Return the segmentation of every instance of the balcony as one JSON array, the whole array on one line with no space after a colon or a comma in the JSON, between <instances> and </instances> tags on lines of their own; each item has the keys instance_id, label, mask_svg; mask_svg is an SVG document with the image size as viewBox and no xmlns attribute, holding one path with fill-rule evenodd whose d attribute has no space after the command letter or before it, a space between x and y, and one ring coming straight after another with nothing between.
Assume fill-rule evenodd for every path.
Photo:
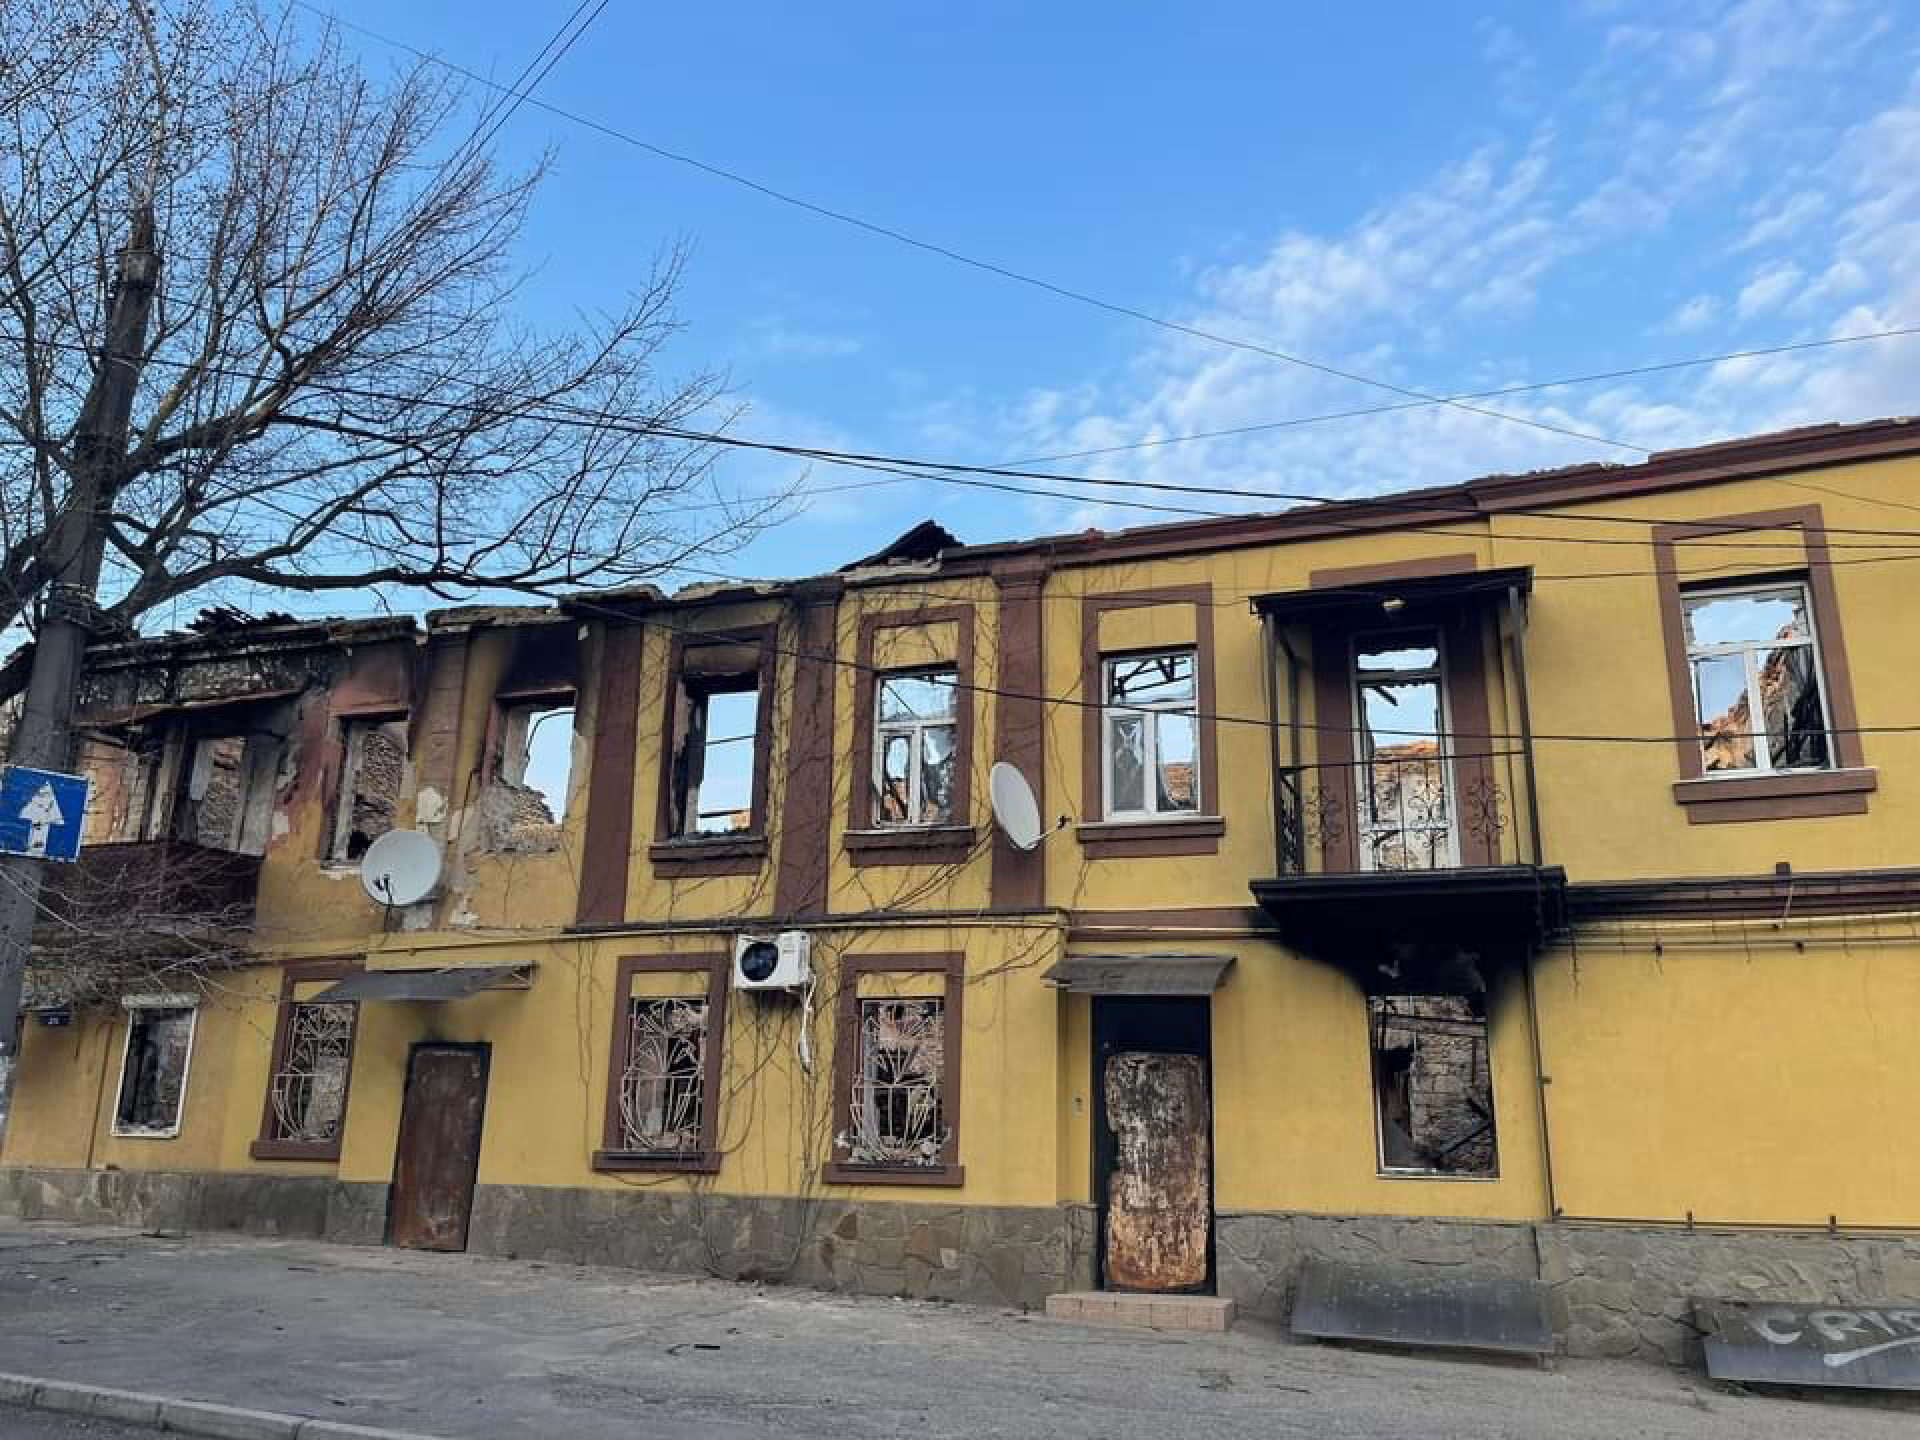
<instances>
[{"instance_id":1,"label":"balcony","mask_svg":"<svg viewBox=\"0 0 1920 1440\"><path fill-rule=\"evenodd\" d=\"M1253 895L1300 950L1352 968L1455 967L1530 952L1563 925L1565 876L1542 857L1526 686L1524 643L1528 570L1408 572L1416 567L1383 567L1374 575L1255 599L1267 640L1276 875L1252 882Z\"/></svg>"},{"instance_id":2,"label":"balcony","mask_svg":"<svg viewBox=\"0 0 1920 1440\"><path fill-rule=\"evenodd\" d=\"M251 923L262 858L173 839L100 843L83 849L78 862L70 866L49 866L44 879L42 920L36 938L41 944L53 944L76 931L164 939L244 928Z\"/></svg>"}]
</instances>

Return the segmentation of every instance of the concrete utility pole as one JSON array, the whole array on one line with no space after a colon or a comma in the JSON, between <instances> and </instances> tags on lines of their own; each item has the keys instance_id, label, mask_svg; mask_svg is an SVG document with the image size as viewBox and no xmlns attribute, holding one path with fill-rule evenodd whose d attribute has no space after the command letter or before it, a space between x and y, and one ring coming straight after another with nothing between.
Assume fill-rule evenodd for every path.
<instances>
[{"instance_id":1,"label":"concrete utility pole","mask_svg":"<svg viewBox=\"0 0 1920 1440\"><path fill-rule=\"evenodd\" d=\"M153 206L148 199L137 206L108 307L105 343L76 427L71 491L62 513L51 519L47 569L52 577L41 612L28 685L9 761L27 767L64 770L72 764L72 718L85 647L96 616L96 597L106 542L106 525L119 467L125 462L131 416L159 269ZM0 1126L8 1111L24 975L38 910L44 859L0 856Z\"/></svg>"}]
</instances>

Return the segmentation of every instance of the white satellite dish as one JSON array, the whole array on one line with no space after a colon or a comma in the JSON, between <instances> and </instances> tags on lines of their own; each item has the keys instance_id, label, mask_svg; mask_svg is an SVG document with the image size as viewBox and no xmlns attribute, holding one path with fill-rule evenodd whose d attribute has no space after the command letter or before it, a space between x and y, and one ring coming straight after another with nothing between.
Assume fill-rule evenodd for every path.
<instances>
[{"instance_id":1,"label":"white satellite dish","mask_svg":"<svg viewBox=\"0 0 1920 1440\"><path fill-rule=\"evenodd\" d=\"M1037 802L1031 787L1019 770L1007 762L996 762L991 768L989 778L990 804L996 821L1009 841L1020 850L1030 851L1036 848L1042 838L1042 828Z\"/></svg>"},{"instance_id":2,"label":"white satellite dish","mask_svg":"<svg viewBox=\"0 0 1920 1440\"><path fill-rule=\"evenodd\" d=\"M375 902L384 906L407 906L425 899L433 893L440 880L442 863L439 847L429 835L415 830L392 830L376 838L361 858L360 877L364 890Z\"/></svg>"}]
</instances>

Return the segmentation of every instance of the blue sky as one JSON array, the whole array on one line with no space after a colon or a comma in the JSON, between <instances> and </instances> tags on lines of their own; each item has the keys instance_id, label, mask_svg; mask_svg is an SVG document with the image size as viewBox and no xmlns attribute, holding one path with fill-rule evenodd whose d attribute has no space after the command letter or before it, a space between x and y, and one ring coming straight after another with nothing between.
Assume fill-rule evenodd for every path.
<instances>
[{"instance_id":1,"label":"blue sky","mask_svg":"<svg viewBox=\"0 0 1920 1440\"><path fill-rule=\"evenodd\" d=\"M650 5L616 0L540 88L540 98L804 197L1114 302L1423 391L1473 390L1920 323L1920 9L1837 1L1460 7L1106 6ZM666 242L692 242L674 362L729 372L744 436L991 464L1391 402L1394 395L1080 305L842 226L620 144L527 106L501 132L509 159L558 150L524 238L529 319L549 326L609 301ZM1322 495L1358 494L1635 452L1435 406L1377 416L1059 462L1076 473ZM1915 411L1920 336L1561 389L1496 402L1509 413L1654 449L1791 424ZM1052 501L911 482L819 496L723 569L781 576L832 568L932 515L969 541L1167 518L1113 504ZM505 80L542 46L571 5L337 0L335 14ZM872 475L738 456L722 472L738 492L858 484ZM378 72L405 57L351 32L345 39Z\"/></svg>"}]
</instances>

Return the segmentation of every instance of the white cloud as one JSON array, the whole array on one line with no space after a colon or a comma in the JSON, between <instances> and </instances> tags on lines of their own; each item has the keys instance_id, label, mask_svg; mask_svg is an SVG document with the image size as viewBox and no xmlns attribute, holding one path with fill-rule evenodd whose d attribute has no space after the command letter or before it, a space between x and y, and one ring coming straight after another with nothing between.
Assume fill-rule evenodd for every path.
<instances>
[{"instance_id":1,"label":"white cloud","mask_svg":"<svg viewBox=\"0 0 1920 1440\"><path fill-rule=\"evenodd\" d=\"M1673 333L1682 334L1704 330L1718 319L1721 312L1720 303L1712 295L1695 295L1676 309L1663 327Z\"/></svg>"},{"instance_id":2,"label":"white cloud","mask_svg":"<svg viewBox=\"0 0 1920 1440\"><path fill-rule=\"evenodd\" d=\"M1788 262L1773 262L1759 269L1741 290L1736 301L1736 308L1741 318L1745 319L1778 308L1792 296L1802 277L1800 267Z\"/></svg>"}]
</instances>

